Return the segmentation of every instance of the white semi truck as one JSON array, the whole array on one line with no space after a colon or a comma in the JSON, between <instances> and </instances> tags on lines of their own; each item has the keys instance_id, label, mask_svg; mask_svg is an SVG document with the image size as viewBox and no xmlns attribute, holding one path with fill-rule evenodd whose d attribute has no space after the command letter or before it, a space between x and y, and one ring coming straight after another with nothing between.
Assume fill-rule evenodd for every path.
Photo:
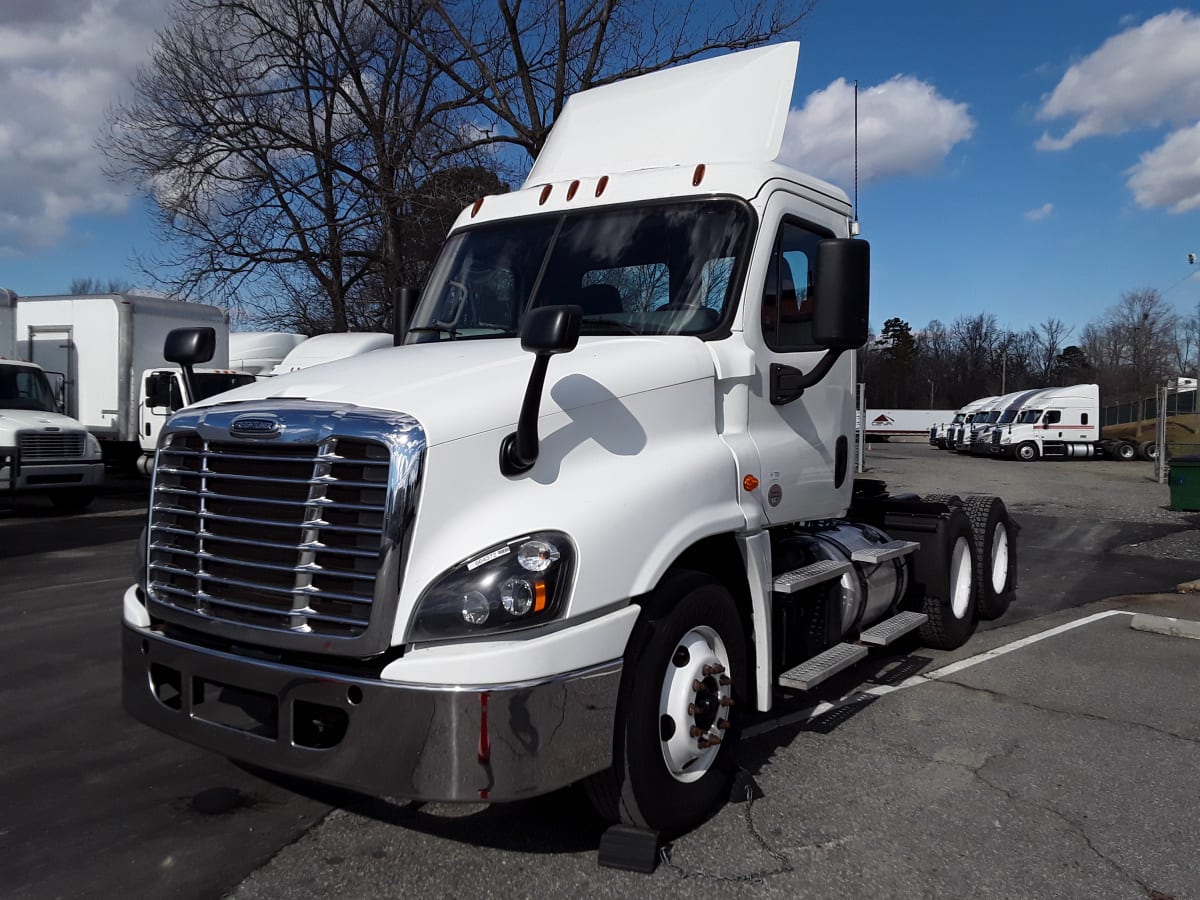
<instances>
[{"instance_id":1,"label":"white semi truck","mask_svg":"<svg viewBox=\"0 0 1200 900\"><path fill-rule=\"evenodd\" d=\"M41 367L16 358L16 318L17 294L0 288L0 498L11 499L16 495L44 495L63 511L79 511L90 504L103 480L103 467L100 445L79 422L61 413L56 392Z\"/></svg>"},{"instance_id":2,"label":"white semi truck","mask_svg":"<svg viewBox=\"0 0 1200 900\"><path fill-rule=\"evenodd\" d=\"M351 357L393 346L394 339L392 334L372 332L346 332L316 335L297 345L270 371L272 375L287 374L321 364Z\"/></svg>"},{"instance_id":3,"label":"white semi truck","mask_svg":"<svg viewBox=\"0 0 1200 900\"><path fill-rule=\"evenodd\" d=\"M1045 389L1038 388L1014 392L1000 396L981 421L976 421L977 428L973 432L969 450L974 455L991 455L993 451L992 433L997 429L1015 422L1021 410Z\"/></svg>"},{"instance_id":4,"label":"white semi truck","mask_svg":"<svg viewBox=\"0 0 1200 900\"><path fill-rule=\"evenodd\" d=\"M867 339L868 244L853 237L852 210L843 191L775 163L794 83L795 43L700 62L577 94L567 103L522 190L479 199L458 218L425 287L405 345L302 370L203 401L173 416L159 444L139 580L123 594L123 704L145 724L252 765L389 796L470 802L514 800L582 781L603 815L674 834L697 824L728 794L745 713L770 710L779 689L805 690L907 631L943 649L965 643L980 616L999 616L1013 595L1016 532L1001 501L989 496L935 503L852 478L855 350ZM171 336L168 357L186 365L205 361L188 330Z\"/></svg>"},{"instance_id":5,"label":"white semi truck","mask_svg":"<svg viewBox=\"0 0 1200 900\"><path fill-rule=\"evenodd\" d=\"M100 442L107 460L130 464L155 449L158 429L171 412L194 401L254 380L228 368L228 328L226 314L217 307L133 294L118 294L20 297L16 310L16 353L20 357L64 376L63 412L81 421ZM183 326L212 327L217 339L213 362L216 368L197 374L194 397L183 382L178 368L169 366L162 355L164 338L173 329Z\"/></svg>"},{"instance_id":6,"label":"white semi truck","mask_svg":"<svg viewBox=\"0 0 1200 900\"><path fill-rule=\"evenodd\" d=\"M994 431L990 438L993 454L1031 462L1041 458L1087 458L1107 456L1120 460L1138 459L1139 449L1136 442L1124 439L1101 439L1099 388L1097 384L1079 384L1070 386L1043 390L1028 401L1014 422Z\"/></svg>"},{"instance_id":7,"label":"white semi truck","mask_svg":"<svg viewBox=\"0 0 1200 900\"><path fill-rule=\"evenodd\" d=\"M305 335L292 332L230 332L229 337L229 364L231 369L258 376L266 376L272 374L274 368L280 364L288 354L307 339Z\"/></svg>"},{"instance_id":8,"label":"white semi truck","mask_svg":"<svg viewBox=\"0 0 1200 900\"><path fill-rule=\"evenodd\" d=\"M988 396L976 400L964 406L955 417L957 423L947 429L945 444L945 449L958 451L969 444L972 423L989 408L998 397Z\"/></svg>"}]
</instances>

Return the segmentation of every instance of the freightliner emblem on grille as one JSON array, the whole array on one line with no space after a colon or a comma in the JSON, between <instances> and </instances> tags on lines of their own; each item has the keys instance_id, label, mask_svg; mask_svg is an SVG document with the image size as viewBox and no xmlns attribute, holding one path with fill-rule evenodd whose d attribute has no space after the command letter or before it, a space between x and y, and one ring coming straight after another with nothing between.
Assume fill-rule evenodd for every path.
<instances>
[{"instance_id":1,"label":"freightliner emblem on grille","mask_svg":"<svg viewBox=\"0 0 1200 900\"><path fill-rule=\"evenodd\" d=\"M277 419L261 416L243 416L234 419L229 427L231 435L245 437L269 437L277 435L281 430L281 424Z\"/></svg>"}]
</instances>

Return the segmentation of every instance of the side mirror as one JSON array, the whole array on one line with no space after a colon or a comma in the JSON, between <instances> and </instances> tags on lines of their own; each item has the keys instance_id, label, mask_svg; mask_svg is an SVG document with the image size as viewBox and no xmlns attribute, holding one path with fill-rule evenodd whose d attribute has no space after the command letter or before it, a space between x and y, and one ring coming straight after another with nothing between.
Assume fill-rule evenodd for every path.
<instances>
[{"instance_id":1,"label":"side mirror","mask_svg":"<svg viewBox=\"0 0 1200 900\"><path fill-rule=\"evenodd\" d=\"M176 328L169 332L164 342L163 356L169 362L176 363L185 368L210 361L216 353L216 336L215 329L211 327Z\"/></svg>"},{"instance_id":2,"label":"side mirror","mask_svg":"<svg viewBox=\"0 0 1200 900\"><path fill-rule=\"evenodd\" d=\"M828 239L818 243L814 290L813 336L816 343L829 349L844 350L856 349L866 343L869 333L869 305L870 247L868 242L858 239Z\"/></svg>"},{"instance_id":3,"label":"side mirror","mask_svg":"<svg viewBox=\"0 0 1200 900\"><path fill-rule=\"evenodd\" d=\"M521 328L521 344L523 349L535 354L534 364L527 387L518 422L517 431L505 437L500 446L500 470L505 475L511 477L528 471L536 462L539 451L537 423L547 367L551 356L572 351L577 346L582 320L582 308L578 306L551 306L536 308L527 312Z\"/></svg>"},{"instance_id":4,"label":"side mirror","mask_svg":"<svg viewBox=\"0 0 1200 900\"><path fill-rule=\"evenodd\" d=\"M550 306L532 309L528 312L523 323L520 336L522 349L537 354L553 355L574 350L577 345L581 326L582 308L578 306Z\"/></svg>"}]
</instances>

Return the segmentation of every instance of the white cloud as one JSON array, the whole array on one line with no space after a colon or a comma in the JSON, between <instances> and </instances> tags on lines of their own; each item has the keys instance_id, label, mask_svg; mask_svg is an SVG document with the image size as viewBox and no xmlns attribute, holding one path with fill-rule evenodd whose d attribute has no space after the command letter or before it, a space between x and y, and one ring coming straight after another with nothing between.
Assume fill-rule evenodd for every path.
<instances>
[{"instance_id":1,"label":"white cloud","mask_svg":"<svg viewBox=\"0 0 1200 900\"><path fill-rule=\"evenodd\" d=\"M1200 122L1190 127L1174 132L1158 147L1143 154L1137 163L1127 171L1127 184L1139 206L1146 208L1165 206L1173 213L1182 213L1200 208Z\"/></svg>"},{"instance_id":2,"label":"white cloud","mask_svg":"<svg viewBox=\"0 0 1200 900\"><path fill-rule=\"evenodd\" d=\"M1159 15L1108 39L1100 48L1070 67L1038 111L1039 120L1074 119L1074 123L1061 138L1044 133L1035 146L1044 150L1065 150L1089 136L1122 134L1138 127L1187 124L1200 118L1200 18L1182 9Z\"/></svg>"},{"instance_id":3,"label":"white cloud","mask_svg":"<svg viewBox=\"0 0 1200 900\"><path fill-rule=\"evenodd\" d=\"M1041 221L1047 218L1053 213L1054 207L1052 203L1047 202L1041 206L1023 213L1022 217L1029 221Z\"/></svg>"},{"instance_id":4,"label":"white cloud","mask_svg":"<svg viewBox=\"0 0 1200 900\"><path fill-rule=\"evenodd\" d=\"M3 0L4 12L0 29L0 179L0 256L15 256L52 244L65 234L71 217L92 213L121 213L127 206L130 194L109 182L102 173L103 160L95 141L106 109L120 97L141 62L146 61L156 28L166 23L166 13L160 0Z\"/></svg>"},{"instance_id":5,"label":"white cloud","mask_svg":"<svg viewBox=\"0 0 1200 900\"><path fill-rule=\"evenodd\" d=\"M975 126L966 105L942 97L932 85L911 76L898 75L882 84L859 90L859 180L864 182L902 175L922 173L935 169L955 145L970 138ZM854 85L840 78L825 88L807 96L803 108L790 111L780 160L838 184L849 186L854 176Z\"/></svg>"}]
</instances>

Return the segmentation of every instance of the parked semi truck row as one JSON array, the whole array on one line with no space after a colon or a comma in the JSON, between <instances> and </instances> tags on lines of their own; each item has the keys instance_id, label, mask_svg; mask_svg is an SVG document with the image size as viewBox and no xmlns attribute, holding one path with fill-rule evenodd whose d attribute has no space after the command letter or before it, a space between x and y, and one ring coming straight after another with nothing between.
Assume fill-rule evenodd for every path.
<instances>
[{"instance_id":1,"label":"parked semi truck row","mask_svg":"<svg viewBox=\"0 0 1200 900\"><path fill-rule=\"evenodd\" d=\"M580 93L570 99L521 190L477 200L456 220L409 323L407 344L301 370L202 401L172 416L160 437L138 579L123 595L124 706L144 723L248 764L389 796L458 801L512 801L581 781L603 816L671 835L695 826L728 794L746 713L771 710L780 689L804 691L907 632L941 649L961 646L980 619L1003 614L1015 591L1016 528L998 497L926 499L852 476L855 351L867 339L869 255L843 191L777 163L799 47L793 43L714 58ZM187 368L207 361L204 333L186 328L168 336L165 357Z\"/></svg>"}]
</instances>

